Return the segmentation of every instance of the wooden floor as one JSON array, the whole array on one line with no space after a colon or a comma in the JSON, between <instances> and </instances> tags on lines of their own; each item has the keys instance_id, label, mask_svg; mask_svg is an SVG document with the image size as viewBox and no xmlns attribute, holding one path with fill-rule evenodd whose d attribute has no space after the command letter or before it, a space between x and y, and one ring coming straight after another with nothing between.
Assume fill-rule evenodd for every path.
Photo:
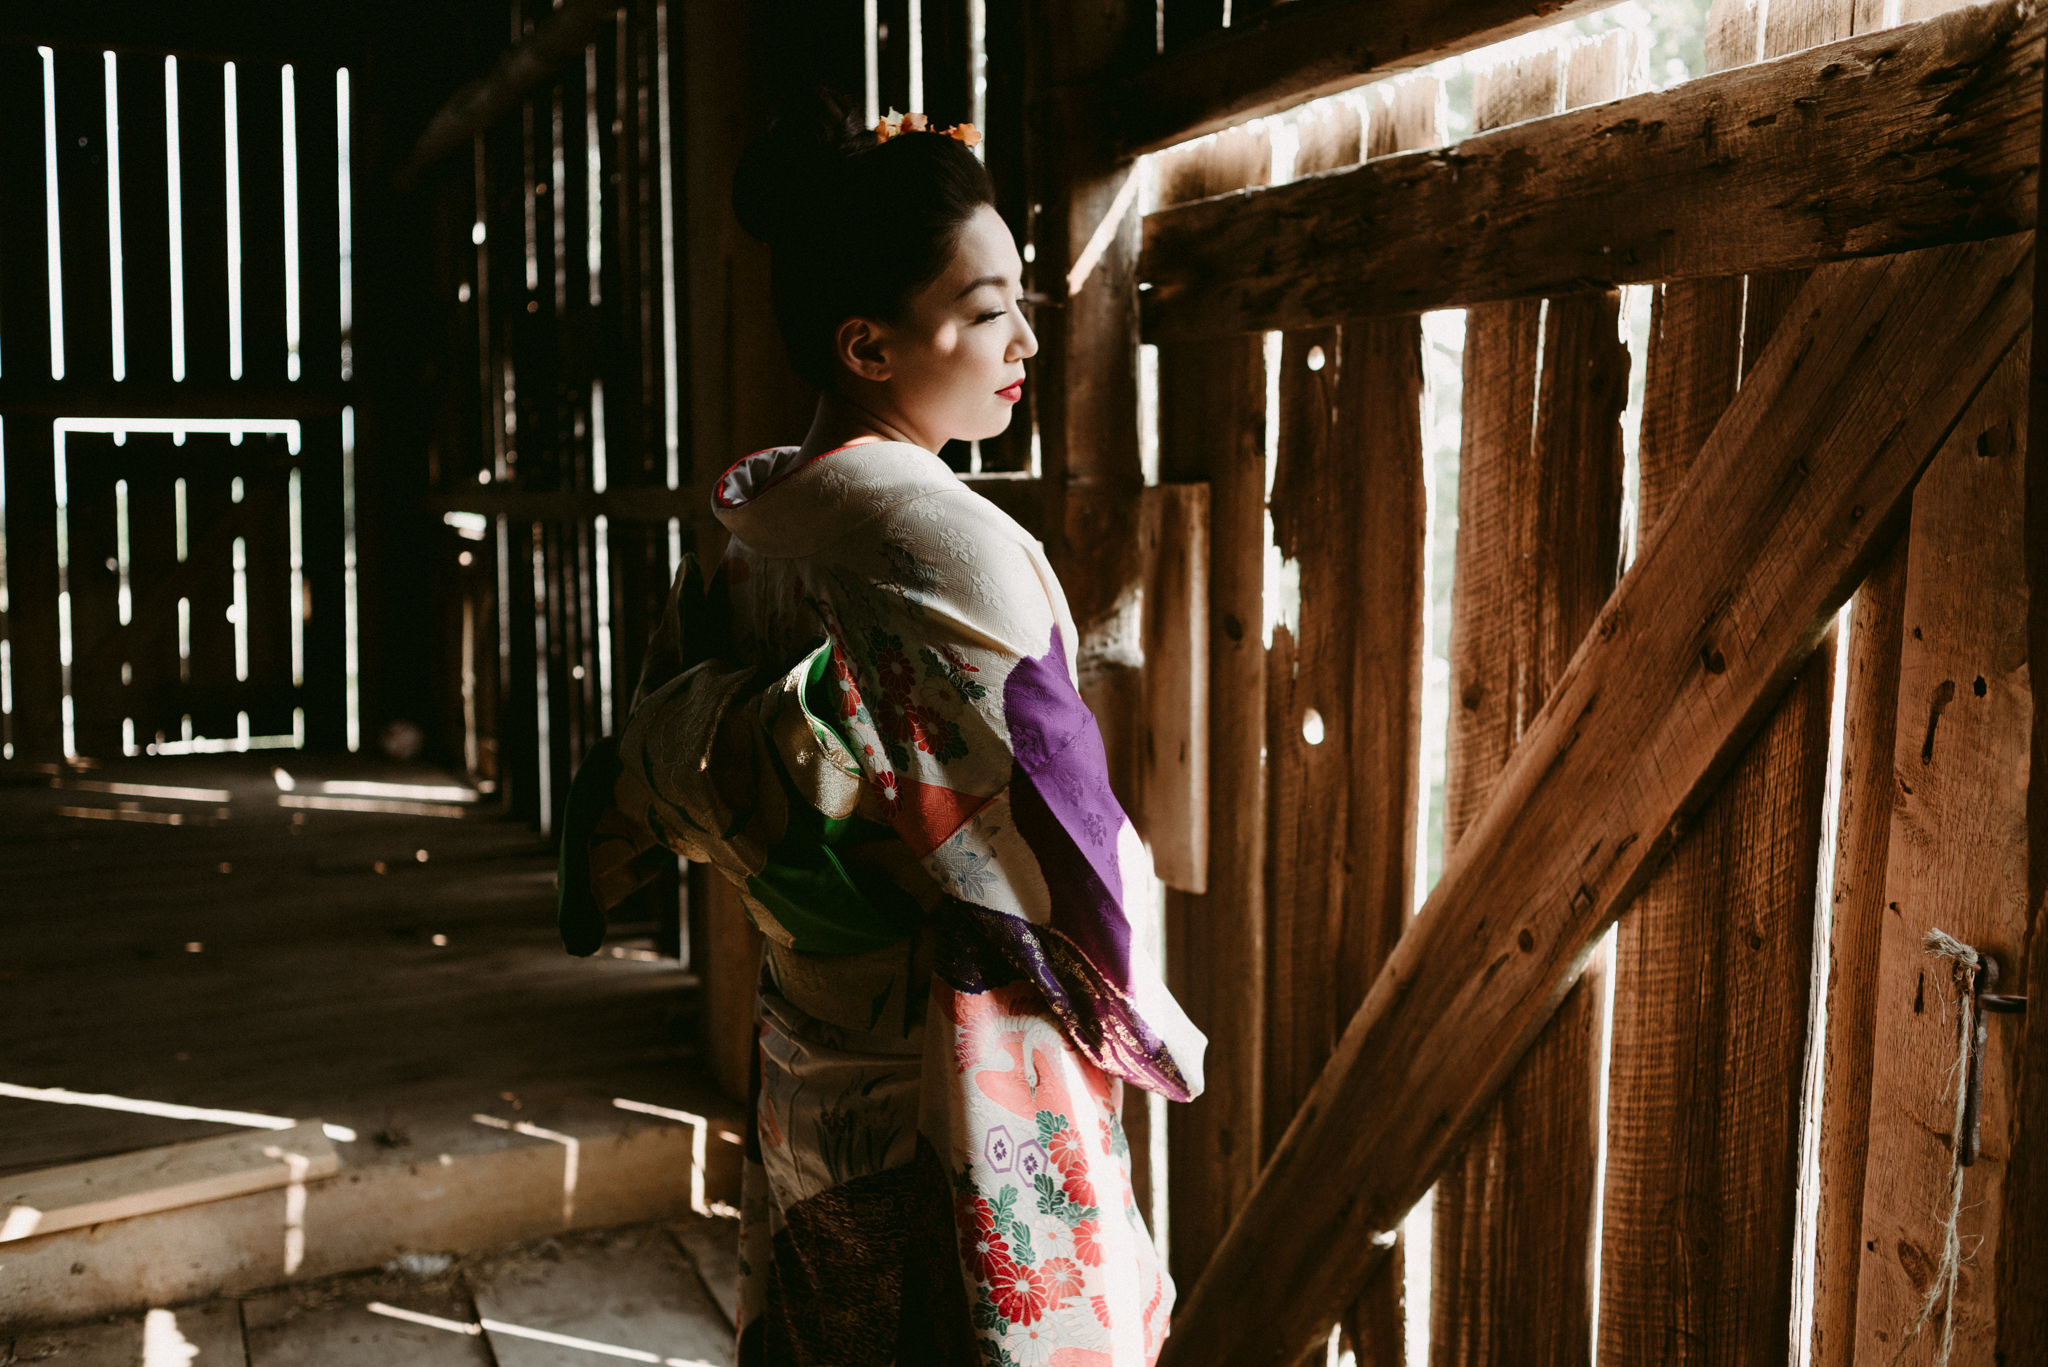
<instances>
[{"instance_id":1,"label":"wooden floor","mask_svg":"<svg viewBox=\"0 0 2048 1367\"><path fill-rule=\"evenodd\" d=\"M192 1108L327 1122L347 1182L418 1210L397 1248L362 1256L313 1225L346 1209L313 1193L303 1265L192 1267L138 1290L169 1260L100 1236L118 1225L1 1245L0 1326L67 1324L86 1315L234 1294L255 1361L356 1361L338 1356L262 1356L272 1328L302 1313L306 1290L248 1300L245 1289L376 1265L400 1249L470 1249L587 1226L662 1219L737 1202L738 1105L706 1082L696 1056L697 982L685 965L652 952L652 926L617 926L604 952L586 960L564 954L554 929L554 851L523 824L494 815L488 801L449 801L460 781L429 769L288 755L129 762L55 774L0 770L0 1176L238 1131L243 1125L190 1115ZM482 1350L463 1336L378 1321L346 1332L364 1341L417 1329L441 1356ZM491 1185L522 1150L544 1159L532 1192ZM486 1317L512 1272L464 1274ZM200 1228L189 1245L216 1260L233 1238ZM554 1362L531 1344L495 1351L502 1362ZM48 1250L86 1233L77 1264ZM565 1233L560 1248L620 1249ZM725 1361L695 1348L673 1358Z\"/></svg>"},{"instance_id":2,"label":"wooden floor","mask_svg":"<svg viewBox=\"0 0 2048 1367\"><path fill-rule=\"evenodd\" d=\"M0 1083L325 1121L357 1131L344 1163L374 1151L433 1154L495 1138L476 1115L549 1128L631 1123L615 1097L716 1115L734 1109L704 1082L694 1060L695 979L675 961L653 958L649 927L619 927L600 957L578 960L563 953L554 928L553 851L528 828L460 804L402 798L437 815L280 806L280 800L334 802L323 786L380 781L429 792L458 782L435 771L285 757L294 791L281 792L267 759L137 761L55 779L19 774L0 788ZM226 1125L0 1095L0 1174L227 1132ZM224 802L102 791L132 785L226 794Z\"/></svg>"},{"instance_id":3,"label":"wooden floor","mask_svg":"<svg viewBox=\"0 0 2048 1367\"><path fill-rule=\"evenodd\" d=\"M374 1272L331 1278L271 1292L162 1309L64 1328L0 1335L0 1364L60 1363L68 1367L471 1367L585 1367L608 1361L635 1361L681 1367L725 1367L733 1361L734 1220L705 1220L671 1226L644 1225L574 1233L465 1258L419 1257Z\"/></svg>"}]
</instances>

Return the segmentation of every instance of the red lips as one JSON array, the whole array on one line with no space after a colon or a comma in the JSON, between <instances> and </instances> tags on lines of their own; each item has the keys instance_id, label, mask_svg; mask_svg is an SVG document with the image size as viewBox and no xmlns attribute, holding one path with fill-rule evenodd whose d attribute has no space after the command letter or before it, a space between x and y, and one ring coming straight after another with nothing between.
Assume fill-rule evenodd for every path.
<instances>
[{"instance_id":1,"label":"red lips","mask_svg":"<svg viewBox=\"0 0 2048 1367\"><path fill-rule=\"evenodd\" d=\"M1021 399L1024 382L1021 378L1012 385L997 391L997 396L1008 402L1015 403Z\"/></svg>"}]
</instances>

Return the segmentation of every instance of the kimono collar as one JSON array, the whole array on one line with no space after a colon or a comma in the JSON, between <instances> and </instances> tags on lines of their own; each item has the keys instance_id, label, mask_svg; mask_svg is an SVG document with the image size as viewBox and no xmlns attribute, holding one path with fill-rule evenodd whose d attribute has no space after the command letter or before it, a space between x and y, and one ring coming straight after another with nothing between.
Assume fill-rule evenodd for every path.
<instances>
[{"instance_id":1,"label":"kimono collar","mask_svg":"<svg viewBox=\"0 0 2048 1367\"><path fill-rule=\"evenodd\" d=\"M745 456L725 472L712 498L714 514L733 537L761 555L785 559L813 554L853 529L897 506L932 494L966 487L936 454L914 444L887 440L840 447L799 462L797 446L769 448Z\"/></svg>"}]
</instances>

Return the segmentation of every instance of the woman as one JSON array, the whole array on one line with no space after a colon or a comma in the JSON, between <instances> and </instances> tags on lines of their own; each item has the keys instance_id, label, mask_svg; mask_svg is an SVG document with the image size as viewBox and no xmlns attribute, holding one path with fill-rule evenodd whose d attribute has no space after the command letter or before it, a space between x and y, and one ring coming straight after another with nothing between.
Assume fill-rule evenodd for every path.
<instances>
[{"instance_id":1,"label":"woman","mask_svg":"<svg viewBox=\"0 0 2048 1367\"><path fill-rule=\"evenodd\" d=\"M594 951L611 906L669 849L719 868L766 937L742 1216L741 1363L1005 1364L1134 1367L1157 1357L1174 1291L1133 1199L1119 1110L1125 1082L1183 1100L1199 1092L1203 1039L1168 994L1125 905L1150 879L1148 855L1109 788L1100 732L1076 689L1074 623L1040 545L934 455L948 440L993 438L1011 422L1037 339L1019 311L1022 263L965 126L939 133L913 114L865 131L823 95L750 148L735 179L734 208L744 228L771 245L774 308L792 363L822 394L804 443L750 453L725 472L713 500L732 541L707 587L690 561L679 576L624 732L577 775L563 853L563 932L573 952Z\"/></svg>"}]
</instances>

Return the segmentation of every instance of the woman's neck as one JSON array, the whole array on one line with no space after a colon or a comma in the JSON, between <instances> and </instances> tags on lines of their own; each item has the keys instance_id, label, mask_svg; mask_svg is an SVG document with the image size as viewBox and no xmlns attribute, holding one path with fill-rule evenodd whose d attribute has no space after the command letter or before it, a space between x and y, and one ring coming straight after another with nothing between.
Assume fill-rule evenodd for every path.
<instances>
[{"instance_id":1,"label":"woman's neck","mask_svg":"<svg viewBox=\"0 0 2048 1367\"><path fill-rule=\"evenodd\" d=\"M799 450L799 459L807 459L844 446L871 441L896 441L925 446L919 436L834 391L820 395L813 422Z\"/></svg>"}]
</instances>

